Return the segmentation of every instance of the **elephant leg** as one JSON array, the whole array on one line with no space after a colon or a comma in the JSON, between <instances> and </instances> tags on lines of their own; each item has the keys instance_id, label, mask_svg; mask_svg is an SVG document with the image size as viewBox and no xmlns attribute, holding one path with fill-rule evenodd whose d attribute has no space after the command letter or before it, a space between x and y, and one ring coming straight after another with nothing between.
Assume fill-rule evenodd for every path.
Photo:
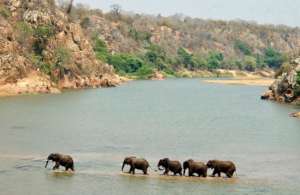
<instances>
[{"instance_id":1,"label":"elephant leg","mask_svg":"<svg viewBox=\"0 0 300 195\"><path fill-rule=\"evenodd\" d=\"M178 170L180 171L178 172L181 177L182 175L182 168Z\"/></svg>"},{"instance_id":2,"label":"elephant leg","mask_svg":"<svg viewBox=\"0 0 300 195\"><path fill-rule=\"evenodd\" d=\"M56 162L54 168L53 166L53 170L59 169L59 165L60 166L58 162Z\"/></svg>"},{"instance_id":3,"label":"elephant leg","mask_svg":"<svg viewBox=\"0 0 300 195\"><path fill-rule=\"evenodd\" d=\"M130 168L128 172L128 174L131 174L132 172L132 166L130 166Z\"/></svg>"},{"instance_id":4,"label":"elephant leg","mask_svg":"<svg viewBox=\"0 0 300 195\"><path fill-rule=\"evenodd\" d=\"M203 172L202 176L203 174L203 177L207 177L207 172Z\"/></svg>"},{"instance_id":5,"label":"elephant leg","mask_svg":"<svg viewBox=\"0 0 300 195\"><path fill-rule=\"evenodd\" d=\"M216 177L214 176L218 173L216 169L215 168L211 176L214 177Z\"/></svg>"},{"instance_id":6,"label":"elephant leg","mask_svg":"<svg viewBox=\"0 0 300 195\"><path fill-rule=\"evenodd\" d=\"M147 175L147 169L146 167L143 171L144 175Z\"/></svg>"},{"instance_id":7,"label":"elephant leg","mask_svg":"<svg viewBox=\"0 0 300 195\"><path fill-rule=\"evenodd\" d=\"M229 179L230 178L233 176L233 173L229 171L226 173L226 175Z\"/></svg>"},{"instance_id":8,"label":"elephant leg","mask_svg":"<svg viewBox=\"0 0 300 195\"><path fill-rule=\"evenodd\" d=\"M193 172L191 171L189 171L189 177L192 177L193 176Z\"/></svg>"},{"instance_id":9,"label":"elephant leg","mask_svg":"<svg viewBox=\"0 0 300 195\"><path fill-rule=\"evenodd\" d=\"M164 175L168 175L169 169L165 169Z\"/></svg>"}]
</instances>

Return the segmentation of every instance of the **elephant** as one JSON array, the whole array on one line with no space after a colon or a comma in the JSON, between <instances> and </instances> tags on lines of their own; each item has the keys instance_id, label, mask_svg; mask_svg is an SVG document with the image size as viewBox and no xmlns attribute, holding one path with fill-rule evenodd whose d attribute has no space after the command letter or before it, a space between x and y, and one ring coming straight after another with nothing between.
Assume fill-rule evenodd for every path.
<instances>
[{"instance_id":1,"label":"elephant","mask_svg":"<svg viewBox=\"0 0 300 195\"><path fill-rule=\"evenodd\" d=\"M188 175L191 177L192 176L196 173L199 177L204 176L202 177L207 177L207 170L208 168L206 164L202 162L197 162L191 159L188 160L183 163L183 175L185 175L185 172L187 168L189 171Z\"/></svg>"},{"instance_id":2,"label":"elephant","mask_svg":"<svg viewBox=\"0 0 300 195\"><path fill-rule=\"evenodd\" d=\"M60 165L65 167L65 169L67 172L70 168L73 172L74 170L74 162L71 156L67 155L65 155L57 153L53 153L49 155L46 162L45 168L47 168L48 163L50 160L54 162L55 162L55 167L54 165L53 170L59 169L59 167Z\"/></svg>"},{"instance_id":3,"label":"elephant","mask_svg":"<svg viewBox=\"0 0 300 195\"><path fill-rule=\"evenodd\" d=\"M231 161L225 161L215 160L211 160L207 162L207 167L211 169L213 169L213 175L212 173L213 178L217 173L219 177L221 177L221 173L225 173L228 178L231 178L236 170L236 168L235 164Z\"/></svg>"},{"instance_id":4,"label":"elephant","mask_svg":"<svg viewBox=\"0 0 300 195\"><path fill-rule=\"evenodd\" d=\"M145 175L147 175L147 170L148 172L149 165L148 161L142 158L137 158L133 156L129 157L126 157L123 162L122 168L122 172L123 170L125 165L129 165L130 167L130 169L128 173L136 174L135 173L135 169L142 170Z\"/></svg>"},{"instance_id":5,"label":"elephant","mask_svg":"<svg viewBox=\"0 0 300 195\"><path fill-rule=\"evenodd\" d=\"M160 159L157 166L159 170L165 170L163 174L166 175L168 175L169 171L173 172L173 173L175 177L178 173L181 177L182 175L182 167L180 162L179 161L171 160L168 158L163 158L165 159ZM163 167L164 169L160 168Z\"/></svg>"}]
</instances>

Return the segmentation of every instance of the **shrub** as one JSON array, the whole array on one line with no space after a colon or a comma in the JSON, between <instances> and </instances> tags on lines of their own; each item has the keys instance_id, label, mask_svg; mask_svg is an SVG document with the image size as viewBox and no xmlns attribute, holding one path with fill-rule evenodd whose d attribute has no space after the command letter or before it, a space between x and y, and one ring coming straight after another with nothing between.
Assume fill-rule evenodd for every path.
<instances>
[{"instance_id":1,"label":"shrub","mask_svg":"<svg viewBox=\"0 0 300 195\"><path fill-rule=\"evenodd\" d=\"M133 55L127 54L115 54L117 55L113 55L108 59L108 63L114 66L115 69L120 73L135 73L139 69L145 64L143 60Z\"/></svg>"},{"instance_id":2,"label":"shrub","mask_svg":"<svg viewBox=\"0 0 300 195\"><path fill-rule=\"evenodd\" d=\"M33 30L30 25L25 22L17 22L16 27L15 27L17 31L17 41L22 45L23 45L28 41L29 37L33 35Z\"/></svg>"},{"instance_id":3,"label":"shrub","mask_svg":"<svg viewBox=\"0 0 300 195\"><path fill-rule=\"evenodd\" d=\"M257 65L256 62L256 58L251 56L245 56L244 62L245 68L247 71L255 71Z\"/></svg>"},{"instance_id":4,"label":"shrub","mask_svg":"<svg viewBox=\"0 0 300 195\"><path fill-rule=\"evenodd\" d=\"M186 68L190 70L193 70L197 68L198 66L198 62L193 55L193 54L190 53L185 49L181 47L180 47L177 52L179 64L180 63Z\"/></svg>"},{"instance_id":5,"label":"shrub","mask_svg":"<svg viewBox=\"0 0 300 195\"><path fill-rule=\"evenodd\" d=\"M283 56L280 52L273 48L267 48L265 51L265 62L269 67L274 68L279 68L282 64L284 60L283 61Z\"/></svg>"},{"instance_id":6,"label":"shrub","mask_svg":"<svg viewBox=\"0 0 300 195\"><path fill-rule=\"evenodd\" d=\"M84 17L80 23L81 27L86 29L87 28L90 26L91 26L91 22L89 17L85 17L85 19Z\"/></svg>"},{"instance_id":7,"label":"shrub","mask_svg":"<svg viewBox=\"0 0 300 195\"><path fill-rule=\"evenodd\" d=\"M96 57L101 60L105 62L107 62L108 61L109 53L105 42L97 37L96 37L94 38L93 39L94 44L93 48L96 54Z\"/></svg>"},{"instance_id":8,"label":"shrub","mask_svg":"<svg viewBox=\"0 0 300 195\"><path fill-rule=\"evenodd\" d=\"M71 58L71 54L69 50L63 47L58 47L60 48L56 48L54 52L55 64L55 68L57 68L62 69L62 68L65 64L69 63Z\"/></svg>"},{"instance_id":9,"label":"shrub","mask_svg":"<svg viewBox=\"0 0 300 195\"><path fill-rule=\"evenodd\" d=\"M222 63L224 59L224 57L222 53L216 52L210 52L207 59L208 67L210 70L220 68Z\"/></svg>"},{"instance_id":10,"label":"shrub","mask_svg":"<svg viewBox=\"0 0 300 195\"><path fill-rule=\"evenodd\" d=\"M153 44L146 48L148 51L146 52L144 57L145 59L148 63L153 65L156 69L161 70L165 70L167 67L168 66L166 60L167 62L166 52L159 46Z\"/></svg>"},{"instance_id":11,"label":"shrub","mask_svg":"<svg viewBox=\"0 0 300 195\"><path fill-rule=\"evenodd\" d=\"M135 74L139 79L148 79L152 76L154 72L153 68L152 68L148 65L144 64Z\"/></svg>"},{"instance_id":12,"label":"shrub","mask_svg":"<svg viewBox=\"0 0 300 195\"><path fill-rule=\"evenodd\" d=\"M149 42L152 35L150 32L144 31L137 31L136 29L132 28L129 31L129 36L135 40L138 41L145 41Z\"/></svg>"},{"instance_id":13,"label":"shrub","mask_svg":"<svg viewBox=\"0 0 300 195\"><path fill-rule=\"evenodd\" d=\"M11 16L11 12L6 8L0 5L0 15L4 17L5 18L9 18Z\"/></svg>"},{"instance_id":14,"label":"shrub","mask_svg":"<svg viewBox=\"0 0 300 195\"><path fill-rule=\"evenodd\" d=\"M244 54L245 55L250 55L252 54L252 50L250 46L246 43L240 40L236 40L234 44L234 48L237 50L238 50Z\"/></svg>"},{"instance_id":15,"label":"shrub","mask_svg":"<svg viewBox=\"0 0 300 195\"><path fill-rule=\"evenodd\" d=\"M41 26L37 26L34 30L34 36L37 38L45 39L49 38L55 34L55 31L53 26L49 25L39 25Z\"/></svg>"},{"instance_id":16,"label":"shrub","mask_svg":"<svg viewBox=\"0 0 300 195\"><path fill-rule=\"evenodd\" d=\"M280 76L284 73L289 73L293 68L293 66L289 63L285 63L276 71L275 75L275 79L276 78Z\"/></svg>"}]
</instances>

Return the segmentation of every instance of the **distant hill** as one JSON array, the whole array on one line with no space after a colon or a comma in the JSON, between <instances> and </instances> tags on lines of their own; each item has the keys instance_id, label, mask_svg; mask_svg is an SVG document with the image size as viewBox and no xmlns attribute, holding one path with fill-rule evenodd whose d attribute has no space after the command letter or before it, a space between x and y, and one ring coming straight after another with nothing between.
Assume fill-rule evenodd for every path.
<instances>
[{"instance_id":1,"label":"distant hill","mask_svg":"<svg viewBox=\"0 0 300 195\"><path fill-rule=\"evenodd\" d=\"M206 20L177 15L166 17L138 14L123 12L118 5L114 5L109 13L104 13L100 10L91 10L82 5L77 5L72 12L72 18L80 23L87 33L95 43L101 43L102 47L96 46L96 52L100 58L115 66L118 71L128 73L135 71L130 68L130 63L123 63L124 67L118 67L118 64L122 64L121 59L127 61L133 61L137 60L141 63L137 67L146 66L171 73L179 69L183 68L191 70L203 69L207 69L211 70L219 68L232 69L239 69L252 71L258 68L278 68L286 61L298 55L300 50L300 29L285 26L263 25L259 25L252 22L240 21L226 21ZM129 67L124 68L125 65Z\"/></svg>"}]
</instances>

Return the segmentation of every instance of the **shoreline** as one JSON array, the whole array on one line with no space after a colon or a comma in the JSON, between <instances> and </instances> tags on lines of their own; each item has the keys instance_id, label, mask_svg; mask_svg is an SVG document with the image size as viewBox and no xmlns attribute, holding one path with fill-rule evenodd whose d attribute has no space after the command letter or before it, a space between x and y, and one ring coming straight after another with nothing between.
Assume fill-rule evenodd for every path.
<instances>
[{"instance_id":1,"label":"shoreline","mask_svg":"<svg viewBox=\"0 0 300 195\"><path fill-rule=\"evenodd\" d=\"M204 80L204 82L214 84L232 85L236 85L253 86L262 86L267 87L271 85L275 80L275 79L260 78L255 79L239 78L232 78L234 79L229 79L215 80L217 79L209 80Z\"/></svg>"},{"instance_id":2,"label":"shoreline","mask_svg":"<svg viewBox=\"0 0 300 195\"><path fill-rule=\"evenodd\" d=\"M90 77L79 77L75 79L71 79L66 76L56 84L51 81L47 76L43 75L40 72L34 71L30 73L25 78L19 79L14 83L0 83L0 97L9 97L25 95L52 94L58 94L62 93L66 90L88 89L95 88L99 88L116 87L119 85L130 81L139 80L139 79L129 76L118 76L113 77L110 75L104 75L103 78ZM161 81L170 78L185 78L212 79L203 81L208 83L225 84L237 84L261 86L267 86L271 84L274 80L269 78L272 77L273 72L261 70L256 72L250 72L234 70L228 70L218 69L220 70L208 71L205 70L201 71L194 71L182 70L177 73L177 76L172 77L166 76L159 72L155 72L153 76L145 80L156 80Z\"/></svg>"}]
</instances>

